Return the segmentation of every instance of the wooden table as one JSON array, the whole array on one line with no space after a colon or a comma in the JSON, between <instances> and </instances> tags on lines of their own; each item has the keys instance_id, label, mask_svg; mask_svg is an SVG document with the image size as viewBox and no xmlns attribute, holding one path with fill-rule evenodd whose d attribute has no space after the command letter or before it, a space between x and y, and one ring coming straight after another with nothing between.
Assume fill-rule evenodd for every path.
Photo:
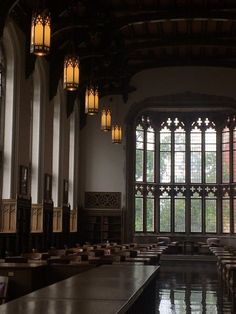
<instances>
[{"instance_id":1,"label":"wooden table","mask_svg":"<svg viewBox=\"0 0 236 314\"><path fill-rule=\"evenodd\" d=\"M159 266L125 265L127 266L117 265L104 265L77 275L55 284L31 293L23 297L0 306L0 314L20 314L24 313L37 314L55 313L60 314L70 313L71 314L113 314L117 313L121 314L126 312L139 297L157 275Z\"/></svg>"},{"instance_id":2,"label":"wooden table","mask_svg":"<svg viewBox=\"0 0 236 314\"><path fill-rule=\"evenodd\" d=\"M41 288L46 285L46 280L45 276L47 268L47 264L44 262L36 262L38 263L31 262L26 263L0 263L0 276L9 276L9 282L8 293L9 299L13 299L29 293L34 290Z\"/></svg>"}]
</instances>

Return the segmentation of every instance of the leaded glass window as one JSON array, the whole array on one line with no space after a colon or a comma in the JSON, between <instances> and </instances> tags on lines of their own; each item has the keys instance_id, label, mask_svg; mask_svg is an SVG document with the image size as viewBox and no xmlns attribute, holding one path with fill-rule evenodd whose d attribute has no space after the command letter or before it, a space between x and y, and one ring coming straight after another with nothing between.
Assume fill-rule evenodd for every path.
<instances>
[{"instance_id":1,"label":"leaded glass window","mask_svg":"<svg viewBox=\"0 0 236 314\"><path fill-rule=\"evenodd\" d=\"M228 193L227 192L223 195L222 204L222 232L225 233L229 233L230 231L230 198Z\"/></svg>"},{"instance_id":2,"label":"leaded glass window","mask_svg":"<svg viewBox=\"0 0 236 314\"><path fill-rule=\"evenodd\" d=\"M174 201L174 232L185 232L185 206L186 200L184 194L181 192L180 192L175 196Z\"/></svg>"},{"instance_id":3,"label":"leaded glass window","mask_svg":"<svg viewBox=\"0 0 236 314\"><path fill-rule=\"evenodd\" d=\"M236 183L236 127L234 127L233 130L233 182Z\"/></svg>"},{"instance_id":4,"label":"leaded glass window","mask_svg":"<svg viewBox=\"0 0 236 314\"><path fill-rule=\"evenodd\" d=\"M192 195L191 200L191 232L195 232L199 233L202 232L202 198L200 194L201 193L196 192Z\"/></svg>"},{"instance_id":5,"label":"leaded glass window","mask_svg":"<svg viewBox=\"0 0 236 314\"><path fill-rule=\"evenodd\" d=\"M236 233L236 197L234 197L233 202L233 212L234 226L234 231L232 232Z\"/></svg>"},{"instance_id":6,"label":"leaded glass window","mask_svg":"<svg viewBox=\"0 0 236 314\"><path fill-rule=\"evenodd\" d=\"M217 207L217 202L216 191L213 187L213 191L211 191L207 186L206 190L205 205L205 232L208 233L216 233L217 229L217 211L216 213Z\"/></svg>"},{"instance_id":7,"label":"leaded glass window","mask_svg":"<svg viewBox=\"0 0 236 314\"><path fill-rule=\"evenodd\" d=\"M205 130L205 182L208 183L216 183L216 132L214 128L210 127Z\"/></svg>"},{"instance_id":8,"label":"leaded glass window","mask_svg":"<svg viewBox=\"0 0 236 314\"><path fill-rule=\"evenodd\" d=\"M155 174L155 135L154 130L150 125L147 129L146 134L146 178L147 182L154 182Z\"/></svg>"},{"instance_id":9,"label":"leaded glass window","mask_svg":"<svg viewBox=\"0 0 236 314\"><path fill-rule=\"evenodd\" d=\"M222 136L222 179L223 183L229 183L230 177L230 171L229 167L230 163L230 131L228 127L226 127L223 129Z\"/></svg>"},{"instance_id":10,"label":"leaded glass window","mask_svg":"<svg viewBox=\"0 0 236 314\"><path fill-rule=\"evenodd\" d=\"M142 126L140 125L138 125L136 129L136 171L135 173L136 181L143 181L143 173L144 155L144 130Z\"/></svg>"},{"instance_id":11,"label":"leaded glass window","mask_svg":"<svg viewBox=\"0 0 236 314\"><path fill-rule=\"evenodd\" d=\"M171 180L171 160L172 160L171 156L172 148L171 150L172 144L171 132L170 130L166 125L165 127L161 129L160 134L160 183L169 183Z\"/></svg>"},{"instance_id":12,"label":"leaded glass window","mask_svg":"<svg viewBox=\"0 0 236 314\"><path fill-rule=\"evenodd\" d=\"M167 194L169 193L165 192L161 194L159 201L160 211L159 210L160 228L160 232L170 232L171 230L171 197Z\"/></svg>"},{"instance_id":13,"label":"leaded glass window","mask_svg":"<svg viewBox=\"0 0 236 314\"><path fill-rule=\"evenodd\" d=\"M154 212L155 208L154 203L154 196L152 192L153 191L149 191L147 195L146 202L146 231L149 232L153 232L155 229L155 216Z\"/></svg>"},{"instance_id":14,"label":"leaded glass window","mask_svg":"<svg viewBox=\"0 0 236 314\"><path fill-rule=\"evenodd\" d=\"M200 183L202 180L202 133L200 129L196 126L191 130L190 140L191 146L191 155L190 159L191 163L191 182L194 183Z\"/></svg>"},{"instance_id":15,"label":"leaded glass window","mask_svg":"<svg viewBox=\"0 0 236 314\"><path fill-rule=\"evenodd\" d=\"M135 198L135 231L143 231L143 198L142 194L140 190L139 189L136 193Z\"/></svg>"},{"instance_id":16,"label":"leaded glass window","mask_svg":"<svg viewBox=\"0 0 236 314\"><path fill-rule=\"evenodd\" d=\"M174 131L174 146L175 150L174 155L174 169L175 177L174 179L175 183L184 183L185 181L185 175L186 155L186 147L185 130L181 127L180 127Z\"/></svg>"},{"instance_id":17,"label":"leaded glass window","mask_svg":"<svg viewBox=\"0 0 236 314\"><path fill-rule=\"evenodd\" d=\"M221 127L223 122L216 124L217 118L211 118L204 114L195 115L183 114L178 115L156 114L142 115L137 121L136 127L135 158L135 193L134 210L135 232L177 233L194 234L236 233L236 197L231 201L232 188L236 193L236 188L228 186L236 181L236 118L225 118L225 126Z\"/></svg>"}]
</instances>

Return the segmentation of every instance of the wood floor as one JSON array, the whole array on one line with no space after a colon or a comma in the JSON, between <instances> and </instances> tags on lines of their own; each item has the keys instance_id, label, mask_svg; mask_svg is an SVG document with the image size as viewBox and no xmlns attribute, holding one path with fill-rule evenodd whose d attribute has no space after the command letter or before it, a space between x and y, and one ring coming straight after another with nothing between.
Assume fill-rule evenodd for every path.
<instances>
[{"instance_id":1,"label":"wood floor","mask_svg":"<svg viewBox=\"0 0 236 314\"><path fill-rule=\"evenodd\" d=\"M231 314L235 313L232 308L232 305L224 293L218 276L215 262L185 261L163 261L161 265L159 277L156 282L156 303L155 314L188 314L192 313L197 314Z\"/></svg>"}]
</instances>

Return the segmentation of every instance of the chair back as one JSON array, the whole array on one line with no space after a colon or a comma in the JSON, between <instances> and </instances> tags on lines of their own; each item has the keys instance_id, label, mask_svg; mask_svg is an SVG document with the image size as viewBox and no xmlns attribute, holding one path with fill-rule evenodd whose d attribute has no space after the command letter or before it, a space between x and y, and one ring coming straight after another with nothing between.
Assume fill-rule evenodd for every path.
<instances>
[{"instance_id":1,"label":"chair back","mask_svg":"<svg viewBox=\"0 0 236 314\"><path fill-rule=\"evenodd\" d=\"M7 298L8 284L8 277L6 276L0 276L0 304L1 304L5 303Z\"/></svg>"},{"instance_id":2,"label":"chair back","mask_svg":"<svg viewBox=\"0 0 236 314\"><path fill-rule=\"evenodd\" d=\"M21 256L12 256L10 257L5 257L5 262L8 263L27 263L28 261L29 260L25 257Z\"/></svg>"},{"instance_id":3,"label":"chair back","mask_svg":"<svg viewBox=\"0 0 236 314\"><path fill-rule=\"evenodd\" d=\"M40 260L42 259L42 255L41 253L33 252L29 252L31 253L26 253L22 254L22 258L23 257L29 260Z\"/></svg>"}]
</instances>

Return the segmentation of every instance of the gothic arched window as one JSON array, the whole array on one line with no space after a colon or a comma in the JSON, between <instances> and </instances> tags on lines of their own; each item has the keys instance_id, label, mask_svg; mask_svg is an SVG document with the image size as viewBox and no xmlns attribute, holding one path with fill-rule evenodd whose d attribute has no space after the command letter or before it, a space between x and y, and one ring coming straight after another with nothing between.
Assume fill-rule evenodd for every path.
<instances>
[{"instance_id":1,"label":"gothic arched window","mask_svg":"<svg viewBox=\"0 0 236 314\"><path fill-rule=\"evenodd\" d=\"M197 116L189 113L172 115L149 113L140 117L136 123L134 190L134 226L135 232L143 232L195 234L232 233L236 232L236 194L233 198L235 189L230 187L236 180L236 135L235 118L229 119L222 128L222 119L214 115L210 117L204 113ZM234 217L233 221L230 217Z\"/></svg>"}]
</instances>

